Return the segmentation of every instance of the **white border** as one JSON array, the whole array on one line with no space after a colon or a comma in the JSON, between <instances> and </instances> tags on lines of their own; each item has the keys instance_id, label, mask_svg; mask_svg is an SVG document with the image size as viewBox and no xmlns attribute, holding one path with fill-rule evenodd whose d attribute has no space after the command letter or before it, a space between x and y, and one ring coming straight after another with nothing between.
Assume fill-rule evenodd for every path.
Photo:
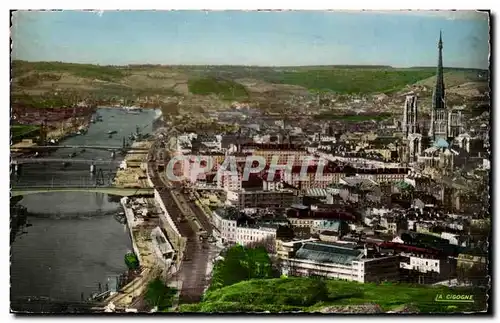
<instances>
[{"instance_id":1,"label":"white border","mask_svg":"<svg viewBox=\"0 0 500 323\"><path fill-rule=\"evenodd\" d=\"M316 0L292 1L249 0L229 1L214 0L210 1L190 0L166 1L150 1L146 0L136 1L115 1L92 0L80 1L52 0L54 1L18 0L10 3L2 2L2 12L0 16L2 39L5 47L9 38L9 29L5 27L10 23L7 7L21 9L42 9L47 8L70 9L83 9L88 8L111 9L204 9L214 10L235 9L302 9L311 10L340 9L376 9L380 10L391 9L494 9L498 7L498 1L485 1L481 0L469 1L456 0L452 2L445 3L432 0L421 0L410 3L404 3L399 1L381 0L376 1L364 0L336 1L336 2ZM9 93L9 50L2 51L1 77L3 95L1 97L3 105L1 111L4 126L0 127L2 143L1 148L2 155L0 169L5 172L4 180L9 177L7 172L9 153L7 147L9 143L9 129L8 125L9 115L8 101ZM1 259L9 259L9 230L8 187L6 179L0 196L2 200L0 204L3 210L1 214L3 223L2 227L4 240L2 251L4 255ZM15 318L9 314L9 290L10 286L9 273L9 261L5 261L0 268L3 278L1 282L2 303L1 314L9 321ZM104 317L84 318L84 320L104 320L109 319ZM494 141L495 151L499 149L500 142ZM370 318L371 321L382 321L386 318ZM288 320L288 318L270 318L268 320ZM494 232L498 232L497 227L500 221L496 220ZM496 117L494 129L500 126ZM168 318L157 318L164 320L173 320L173 316ZM498 305L498 294L495 298L495 305ZM358 320L363 318L355 317L348 320ZM498 33L495 33L495 44L498 38ZM491 200L499 200L495 191L495 197ZM495 256L498 252L498 248L494 248ZM61 318L65 320L73 319L73 317ZM225 318L231 320L238 319L233 317ZM323 319L334 320L339 318L325 318ZM441 320L446 320L446 318L434 318ZM497 93L497 85L493 93ZM424 318L414 318L420 320L424 320ZM117 319L123 320L123 316ZM426 321L432 318L425 318ZM495 181L497 176L495 171ZM447 318L451 320L456 318Z\"/></svg>"}]
</instances>

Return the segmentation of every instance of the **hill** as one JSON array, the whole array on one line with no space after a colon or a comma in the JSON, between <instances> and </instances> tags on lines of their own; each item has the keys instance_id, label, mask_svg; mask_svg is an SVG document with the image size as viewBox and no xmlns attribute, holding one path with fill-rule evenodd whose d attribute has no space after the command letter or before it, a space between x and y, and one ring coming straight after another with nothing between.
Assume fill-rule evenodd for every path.
<instances>
[{"instance_id":1,"label":"hill","mask_svg":"<svg viewBox=\"0 0 500 323\"><path fill-rule=\"evenodd\" d=\"M264 102L288 98L293 95L303 95L320 92L363 95L386 93L390 95L407 91L414 86L431 89L435 79L435 68L395 68L384 66L312 66L282 67L226 66L176 66L154 65L102 66L97 65L54 62L38 62L12 61L12 81L11 92L18 97L31 96L60 96L80 98L90 97L97 100L125 100L158 103L181 98L188 107L190 101L208 106L227 105L232 100ZM446 69L445 80L451 93L455 93L450 89L468 83L466 91L458 90L457 95L474 93L477 87L484 88L486 80L479 77L482 72L462 69Z\"/></svg>"},{"instance_id":2,"label":"hill","mask_svg":"<svg viewBox=\"0 0 500 323\"><path fill-rule=\"evenodd\" d=\"M206 78L194 79L188 81L188 88L190 93L202 95L209 95L213 94L218 96L224 100L243 100L248 99L248 93L245 87L238 83L231 80L222 79L218 79L213 77L204 77Z\"/></svg>"},{"instance_id":3,"label":"hill","mask_svg":"<svg viewBox=\"0 0 500 323\"><path fill-rule=\"evenodd\" d=\"M478 311L486 309L486 297L484 291L468 289L451 289L442 286L438 287L431 286L396 284L387 283L379 284L368 283L364 284L353 282L315 278L294 278L256 279L241 282L212 291L207 292L201 303L180 306L180 312L293 312L297 311L314 312L335 306L345 307L357 305L376 304L384 311L392 311L399 310L403 307L410 307L420 312L431 313ZM440 294L444 295L453 294L473 294L475 303L455 303L437 302L435 297Z\"/></svg>"}]
</instances>

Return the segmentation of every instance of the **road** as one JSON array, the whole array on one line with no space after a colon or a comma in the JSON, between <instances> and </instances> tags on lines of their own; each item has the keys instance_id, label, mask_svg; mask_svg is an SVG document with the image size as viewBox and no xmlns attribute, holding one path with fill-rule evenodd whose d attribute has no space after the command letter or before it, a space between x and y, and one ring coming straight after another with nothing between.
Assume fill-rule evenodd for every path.
<instances>
[{"instance_id":1,"label":"road","mask_svg":"<svg viewBox=\"0 0 500 323\"><path fill-rule=\"evenodd\" d=\"M173 279L182 281L182 286L180 292L180 303L190 303L199 302L206 286L208 285L208 270L209 262L217 255L217 251L214 246L206 242L201 241L188 219L191 216L195 216L206 232L211 232L211 226L205 216L200 216L197 211L193 211L193 205L197 208L195 204L187 201L182 192L180 183L172 183L158 173L155 161L149 161L148 165L154 187L158 190L164 204L178 229L180 234L187 239L184 254L185 256L182 262L179 270Z\"/></svg>"}]
</instances>

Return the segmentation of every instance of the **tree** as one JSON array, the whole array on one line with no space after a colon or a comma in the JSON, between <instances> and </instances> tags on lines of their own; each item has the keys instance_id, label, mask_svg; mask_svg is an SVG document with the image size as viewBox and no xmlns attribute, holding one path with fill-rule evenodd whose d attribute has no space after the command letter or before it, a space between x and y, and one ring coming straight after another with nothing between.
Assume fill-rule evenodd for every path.
<instances>
[{"instance_id":1,"label":"tree","mask_svg":"<svg viewBox=\"0 0 500 323\"><path fill-rule=\"evenodd\" d=\"M164 284L161 279L157 278L150 282L147 287L145 298L147 304L152 307L158 307L158 310L163 310L167 309L172 306L174 297L178 291L174 288L169 287Z\"/></svg>"},{"instance_id":2,"label":"tree","mask_svg":"<svg viewBox=\"0 0 500 323\"><path fill-rule=\"evenodd\" d=\"M228 250L223 260L218 261L214 266L212 280L209 290L213 290L242 281L255 278L271 278L273 273L271 261L267 252L264 247L251 248L247 248L240 245L236 245L228 249Z\"/></svg>"}]
</instances>

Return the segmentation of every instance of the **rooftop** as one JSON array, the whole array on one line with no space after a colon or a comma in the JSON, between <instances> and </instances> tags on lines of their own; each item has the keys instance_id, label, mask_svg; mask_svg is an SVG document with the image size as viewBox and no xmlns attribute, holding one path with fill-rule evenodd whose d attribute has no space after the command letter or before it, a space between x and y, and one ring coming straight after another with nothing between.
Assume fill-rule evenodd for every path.
<instances>
[{"instance_id":1,"label":"rooftop","mask_svg":"<svg viewBox=\"0 0 500 323\"><path fill-rule=\"evenodd\" d=\"M349 265L353 261L360 260L364 254L362 250L355 249L350 245L332 244L313 242L305 242L302 246L296 253L295 258L309 260L324 263L336 263L345 265Z\"/></svg>"},{"instance_id":2,"label":"rooftop","mask_svg":"<svg viewBox=\"0 0 500 323\"><path fill-rule=\"evenodd\" d=\"M220 208L214 211L214 212L222 218L228 220L237 220L239 217L239 212L237 208L233 208L229 207L230 208Z\"/></svg>"}]
</instances>

